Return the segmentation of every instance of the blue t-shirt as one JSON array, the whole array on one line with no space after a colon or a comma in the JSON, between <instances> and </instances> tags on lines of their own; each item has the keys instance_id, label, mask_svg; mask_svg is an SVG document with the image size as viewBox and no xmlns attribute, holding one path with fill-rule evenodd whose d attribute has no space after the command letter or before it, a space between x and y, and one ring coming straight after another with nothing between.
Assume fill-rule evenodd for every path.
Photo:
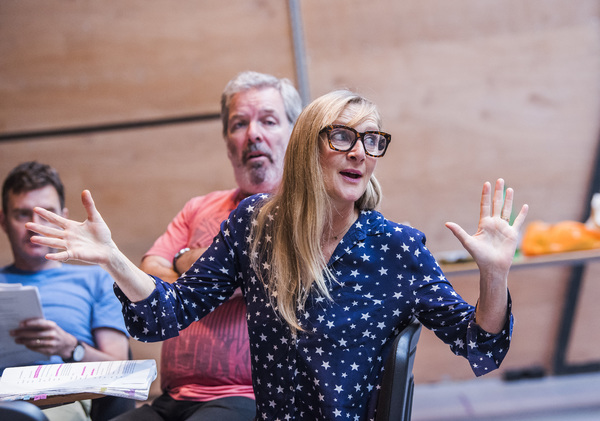
<instances>
[{"instance_id":1,"label":"blue t-shirt","mask_svg":"<svg viewBox=\"0 0 600 421\"><path fill-rule=\"evenodd\" d=\"M108 273L98 266L90 266L62 264L61 267L36 272L22 271L11 265L0 269L0 283L19 283L25 286L34 286L38 288L45 318L54 321L64 330L73 335L79 340L97 348L92 332L96 328L111 328L127 334L121 310L121 305L114 294L113 289L113 279ZM63 361L59 356L54 356L48 361L40 361L39 364L58 363Z\"/></svg>"}]
</instances>

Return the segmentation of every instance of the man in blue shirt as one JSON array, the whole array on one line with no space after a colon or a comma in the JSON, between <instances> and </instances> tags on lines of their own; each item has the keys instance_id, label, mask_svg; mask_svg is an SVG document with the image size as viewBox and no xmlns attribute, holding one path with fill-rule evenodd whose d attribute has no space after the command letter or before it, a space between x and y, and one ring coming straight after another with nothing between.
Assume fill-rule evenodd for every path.
<instances>
[{"instance_id":1,"label":"man in blue shirt","mask_svg":"<svg viewBox=\"0 0 600 421\"><path fill-rule=\"evenodd\" d=\"M45 256L51 249L30 242L30 237L34 234L25 228L25 223L31 221L43 222L32 210L38 206L66 216L64 187L56 170L49 166L35 162L26 162L14 168L5 179L2 191L2 210L0 214L0 224L8 237L14 258L14 263L0 269L0 283L17 283L38 288L45 318L23 320L18 328L10 332L16 342L50 358L43 361L32 361L31 364L57 363L83 361L128 360L129 343L119 304L112 290L113 280L107 272L97 266L67 265L60 262L46 260ZM53 412L60 411L56 419L68 419L64 412L74 405L74 419L88 419L88 409L77 404L49 410L47 416L54 417Z\"/></svg>"}]
</instances>

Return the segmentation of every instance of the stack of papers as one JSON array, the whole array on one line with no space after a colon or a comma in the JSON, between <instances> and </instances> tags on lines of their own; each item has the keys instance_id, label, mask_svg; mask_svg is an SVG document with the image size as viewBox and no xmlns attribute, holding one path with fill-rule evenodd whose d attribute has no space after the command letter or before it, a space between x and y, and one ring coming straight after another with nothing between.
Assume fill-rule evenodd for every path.
<instances>
[{"instance_id":1,"label":"stack of papers","mask_svg":"<svg viewBox=\"0 0 600 421\"><path fill-rule=\"evenodd\" d=\"M0 400L16 400L43 399L50 396L83 393L94 393L143 400L147 400L151 384L157 377L156 360L128 360L122 361L84 362L15 367L6 368L0 380Z\"/></svg>"},{"instance_id":2,"label":"stack of papers","mask_svg":"<svg viewBox=\"0 0 600 421\"><path fill-rule=\"evenodd\" d=\"M38 288L31 286L23 286L20 284L14 284L0 283L0 367L15 366L35 363L49 359L48 356L31 350L21 344L15 343L14 338L9 335L9 331L18 327L20 322L27 319L44 317L40 300Z\"/></svg>"}]
</instances>

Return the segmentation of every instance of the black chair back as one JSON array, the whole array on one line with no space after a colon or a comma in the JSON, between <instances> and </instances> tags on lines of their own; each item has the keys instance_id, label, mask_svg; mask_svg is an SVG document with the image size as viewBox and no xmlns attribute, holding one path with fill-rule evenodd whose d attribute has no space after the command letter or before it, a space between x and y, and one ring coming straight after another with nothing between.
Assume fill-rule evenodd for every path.
<instances>
[{"instance_id":1,"label":"black chair back","mask_svg":"<svg viewBox=\"0 0 600 421\"><path fill-rule=\"evenodd\" d=\"M393 344L391 353L386 361L377 406L376 421L410 421L411 417L414 386L414 377L412 373L417 344L420 336L421 328L421 324L415 318L399 335L398 335Z\"/></svg>"},{"instance_id":2,"label":"black chair back","mask_svg":"<svg viewBox=\"0 0 600 421\"><path fill-rule=\"evenodd\" d=\"M5 421L48 421L48 419L42 411L42 410L33 404L25 401L0 401L0 420Z\"/></svg>"}]
</instances>

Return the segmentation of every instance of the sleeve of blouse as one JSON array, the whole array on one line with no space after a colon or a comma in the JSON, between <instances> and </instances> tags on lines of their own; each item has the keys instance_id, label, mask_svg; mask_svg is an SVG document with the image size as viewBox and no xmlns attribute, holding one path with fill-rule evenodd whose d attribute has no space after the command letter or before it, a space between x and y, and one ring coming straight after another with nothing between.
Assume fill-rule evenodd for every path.
<instances>
[{"instance_id":1,"label":"sleeve of blouse","mask_svg":"<svg viewBox=\"0 0 600 421\"><path fill-rule=\"evenodd\" d=\"M178 332L209 313L228 299L240 285L241 281L238 276L237 248L246 243L233 234L245 232L245 224L249 218L236 208L222 224L219 232L206 252L195 262L193 266L174 283L170 284L155 277L156 288L147 299L133 303L122 293L118 286L114 285L115 293L122 304L122 310L127 328L134 339L144 342L161 341L178 335Z\"/></svg>"},{"instance_id":2,"label":"sleeve of blouse","mask_svg":"<svg viewBox=\"0 0 600 421\"><path fill-rule=\"evenodd\" d=\"M416 281L412 284L415 301L416 316L423 325L431 330L443 341L450 346L452 352L467 359L475 375L480 376L498 368L506 355L509 348L512 335L513 320L510 295L508 301L508 316L501 332L497 334L490 334L479 327L475 322L475 307L467 303L454 289L443 273L435 259L425 245L425 237L421 232L417 247L418 252L412 253L412 263Z\"/></svg>"}]
</instances>

